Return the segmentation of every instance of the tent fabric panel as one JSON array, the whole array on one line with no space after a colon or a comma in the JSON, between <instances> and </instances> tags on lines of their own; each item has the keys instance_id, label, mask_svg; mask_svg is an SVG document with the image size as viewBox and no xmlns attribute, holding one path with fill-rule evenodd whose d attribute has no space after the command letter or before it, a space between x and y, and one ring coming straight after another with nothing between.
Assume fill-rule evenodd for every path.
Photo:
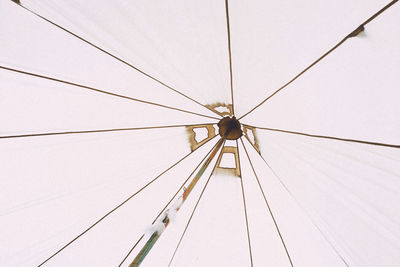
<instances>
[{"instance_id":1,"label":"tent fabric panel","mask_svg":"<svg viewBox=\"0 0 400 267\"><path fill-rule=\"evenodd\" d=\"M279 180L276 175L287 184L285 178L280 170L276 168L276 161L282 164L282 159L277 157L276 151L268 150L264 157L273 169L272 171L256 151L251 146L247 141L244 141L254 167L259 176L260 183L265 193L285 243L294 266L345 266L345 264L339 255L343 255L343 251L339 249L339 254L333 249L331 244L326 239L326 234L330 238L329 233L324 232L325 236L321 234L320 230L316 227L315 223L299 204L297 198L293 198ZM254 209L264 209L264 213L268 212L265 202L259 202ZM277 239L277 234L276 229L271 228L270 231L274 230L274 235ZM299 178L295 176L291 176L295 182ZM309 187L305 186L305 191L311 193L313 191L307 191ZM274 259L264 259L266 263ZM270 157L278 158L271 162ZM264 233L268 230L262 229ZM289 167L284 164L285 168ZM281 243L278 247L282 247ZM288 262L286 257L286 265Z\"/></svg>"},{"instance_id":2,"label":"tent fabric panel","mask_svg":"<svg viewBox=\"0 0 400 267\"><path fill-rule=\"evenodd\" d=\"M136 127L185 125L215 122L216 120L178 111L125 99L80 88L41 79L23 76L6 71L0 70L1 84L2 88L0 92L2 100L0 120L2 125L1 135L6 135L65 131L72 131Z\"/></svg>"},{"instance_id":3,"label":"tent fabric panel","mask_svg":"<svg viewBox=\"0 0 400 267\"><path fill-rule=\"evenodd\" d=\"M0 40L2 48L0 55L0 65L8 67L64 80L139 99L176 107L216 117L218 116L206 108L184 97L137 71L89 45L68 33L43 20L9 1L1 2L1 9L7 11L7 16L0 17L2 36ZM34 31L25 25L31 25Z\"/></svg>"},{"instance_id":4,"label":"tent fabric panel","mask_svg":"<svg viewBox=\"0 0 400 267\"><path fill-rule=\"evenodd\" d=\"M400 130L400 124L398 119L400 111L396 100L400 97L398 90L394 90L394 86L398 83L397 71L400 67L400 55L398 49L400 42L395 36L399 36L399 29L391 26L398 20L400 6L395 4L369 24L361 36L349 39L333 53L320 62L292 84L280 92L251 114L243 119L245 123L256 126L262 126L309 133L395 144L400 144L400 140L397 134Z\"/></svg>"},{"instance_id":5,"label":"tent fabric panel","mask_svg":"<svg viewBox=\"0 0 400 267\"><path fill-rule=\"evenodd\" d=\"M8 256L4 258L4 264L15 264L30 263L37 265L106 213L144 185L184 155L190 153L188 146L180 146L171 140L183 138L175 128L169 142L165 142L164 137L156 139L154 134L142 133L142 137L135 142L121 142L124 138L114 136L106 138L97 136L96 141L73 137L63 139L63 145L52 139L53 146L65 148L59 152L64 152L65 165L64 170L57 165L39 180L31 179L18 186L12 185L2 197L9 208L5 207L2 222L2 226L6 233L1 243ZM213 145L212 141L197 150L180 164L166 173L142 192L79 239L53 259L53 264L83 266L98 261L100 265L107 262L115 265L116 261L121 260L132 244L133 240L139 237L151 223L155 215L167 201L172 194L186 178L183 174L188 175L200 155L208 152ZM95 167L87 165L85 175L75 175L76 168L68 172L69 167L78 165L67 157L66 147L71 147L75 155L79 150L76 146L83 150L87 149L86 143L97 146L89 152L100 155ZM56 155L58 151L39 152L35 141L37 160L44 162L35 168L42 170L43 163L52 164L45 154ZM148 143L155 145L160 144L160 151L147 151ZM86 152L79 156L75 156L75 161L81 161L85 165ZM172 145L175 152L169 157L165 157L165 150L170 151ZM29 168L28 162L24 162L26 170L35 175L34 168ZM126 157L121 154L121 146L125 146ZM131 153L131 147L129 143L133 143L136 153ZM122 162L118 165L113 158L118 157ZM107 173L112 164L114 173ZM120 153L113 154L110 146ZM41 191L45 191L46 195L36 195ZM184 134L184 129L178 129ZM62 156L58 155L58 162ZM30 174L25 174L25 179ZM13 242L7 242L11 238ZM143 209L144 204L147 208Z\"/></svg>"},{"instance_id":6,"label":"tent fabric panel","mask_svg":"<svg viewBox=\"0 0 400 267\"><path fill-rule=\"evenodd\" d=\"M138 2L116 1L110 6L108 1L74 1L70 2L56 1L24 1L24 5L80 35L128 61L182 92L193 97L204 104L211 104L215 102L230 103L230 92L229 88L227 38L225 20L225 10L223 2L207 1L200 4L195 1L152 1Z\"/></svg>"},{"instance_id":7,"label":"tent fabric panel","mask_svg":"<svg viewBox=\"0 0 400 267\"><path fill-rule=\"evenodd\" d=\"M326 232L333 236L333 240L341 250L344 250L345 259L351 263L374 267L378 263L384 266L394 266L399 260L396 251L399 245L397 228L399 215L395 206L388 203L398 203L398 195L396 191L399 187L398 183L399 169L391 165L393 160L374 153L360 153L365 145L336 142L324 140L312 140L302 137L272 133L262 133L259 138L264 147L269 147L264 153L266 159L275 170L293 194L298 200L318 222ZM386 170L379 166L392 166ZM397 150L394 157L399 158ZM397 149L387 148L388 151ZM377 257L376 251L380 251Z\"/></svg>"},{"instance_id":8,"label":"tent fabric panel","mask_svg":"<svg viewBox=\"0 0 400 267\"><path fill-rule=\"evenodd\" d=\"M237 112L239 117L245 113L295 76L331 48L368 18L386 5L388 1L371 1L367 2L358 0L350 1L343 0L334 2L316 1L304 3L303 1L281 1L267 2L259 0L248 2L230 1L233 71L234 81L237 91L235 95L239 100Z\"/></svg>"}]
</instances>

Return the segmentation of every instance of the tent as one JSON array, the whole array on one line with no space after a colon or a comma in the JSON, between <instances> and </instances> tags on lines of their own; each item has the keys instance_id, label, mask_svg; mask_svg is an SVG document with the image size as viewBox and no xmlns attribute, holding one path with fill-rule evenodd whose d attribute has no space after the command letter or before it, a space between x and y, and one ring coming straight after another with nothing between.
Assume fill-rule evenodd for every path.
<instances>
[{"instance_id":1,"label":"tent","mask_svg":"<svg viewBox=\"0 0 400 267\"><path fill-rule=\"evenodd\" d=\"M236 140L226 140L170 224L140 266L315 266L400 266L400 120L398 71L400 67L400 7L396 1L373 0L251 1L194 1L182 0L116 1L2 0L0 4L0 266L129 266L160 222L160 216L177 201L219 140L217 124L223 116L234 115L240 120L243 136Z\"/></svg>"}]
</instances>

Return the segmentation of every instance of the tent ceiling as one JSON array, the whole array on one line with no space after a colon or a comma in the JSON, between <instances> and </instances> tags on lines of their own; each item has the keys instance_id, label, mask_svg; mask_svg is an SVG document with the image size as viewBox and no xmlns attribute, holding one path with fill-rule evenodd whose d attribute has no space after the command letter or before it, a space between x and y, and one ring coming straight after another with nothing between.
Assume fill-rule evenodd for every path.
<instances>
[{"instance_id":1,"label":"tent ceiling","mask_svg":"<svg viewBox=\"0 0 400 267\"><path fill-rule=\"evenodd\" d=\"M399 28L400 6L396 3L371 21L359 35L348 39L288 85L277 91L388 3L382 0L292 1L182 0L114 1L40 0L4 1L0 2L0 216L0 266L37 266L60 249L44 266L116 266L124 259L124 267L132 261L154 229L149 227L184 191L219 140L217 124L223 116L234 115L239 119L244 136L236 140L227 140L221 151L231 153L230 161L216 154L176 217L145 259L144 266L185 266L400 266L400 213L396 203L400 203L400 111L399 106L400 32ZM214 172L213 166L235 165L233 169ZM204 124L204 143L196 133Z\"/></svg>"}]
</instances>

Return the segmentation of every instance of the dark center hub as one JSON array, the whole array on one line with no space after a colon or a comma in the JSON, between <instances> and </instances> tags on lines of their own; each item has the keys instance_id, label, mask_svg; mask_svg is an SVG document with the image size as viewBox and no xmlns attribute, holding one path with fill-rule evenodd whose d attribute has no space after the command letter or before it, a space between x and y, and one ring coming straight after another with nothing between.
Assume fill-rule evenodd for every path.
<instances>
[{"instance_id":1,"label":"dark center hub","mask_svg":"<svg viewBox=\"0 0 400 267\"><path fill-rule=\"evenodd\" d=\"M219 135L222 137L226 135L226 139L229 140L236 140L242 136L241 124L240 123L235 117L229 118L231 117L225 117L218 122L219 131Z\"/></svg>"}]
</instances>

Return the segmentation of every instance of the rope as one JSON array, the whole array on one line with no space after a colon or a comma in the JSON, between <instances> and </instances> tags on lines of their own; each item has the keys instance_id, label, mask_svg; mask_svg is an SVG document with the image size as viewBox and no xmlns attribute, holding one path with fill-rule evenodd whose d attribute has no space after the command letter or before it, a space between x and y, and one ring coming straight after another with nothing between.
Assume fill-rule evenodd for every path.
<instances>
[{"instance_id":1,"label":"rope","mask_svg":"<svg viewBox=\"0 0 400 267\"><path fill-rule=\"evenodd\" d=\"M189 111L173 107L160 104L148 101L138 99L127 96L114 93L96 88L84 85L71 82L51 77L38 74L24 71L11 68L3 66L0 66L0 69L2 69L6 70L36 77L53 81L70 85L82 88L100 93L109 95L134 101L146 104L153 105L161 107L178 111L195 115L210 118L219 120L218 119L218 118Z\"/></svg>"},{"instance_id":2,"label":"rope","mask_svg":"<svg viewBox=\"0 0 400 267\"><path fill-rule=\"evenodd\" d=\"M388 147L395 148L400 148L400 145L391 144L375 142L362 140L354 139L343 138L330 136L318 135L305 133L278 129L262 127L250 126L251 127L258 129L272 131L285 133L290 134L300 135L309 137L327 139L342 141L347 142L351 142L365 144L371 145Z\"/></svg>"}]
</instances>

